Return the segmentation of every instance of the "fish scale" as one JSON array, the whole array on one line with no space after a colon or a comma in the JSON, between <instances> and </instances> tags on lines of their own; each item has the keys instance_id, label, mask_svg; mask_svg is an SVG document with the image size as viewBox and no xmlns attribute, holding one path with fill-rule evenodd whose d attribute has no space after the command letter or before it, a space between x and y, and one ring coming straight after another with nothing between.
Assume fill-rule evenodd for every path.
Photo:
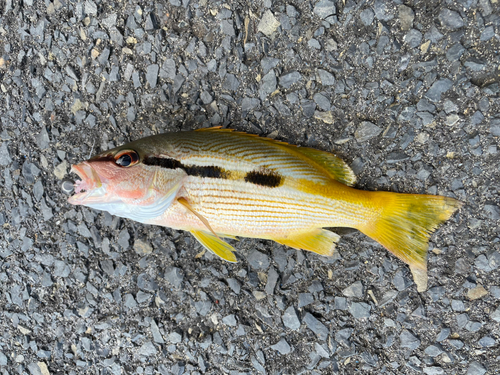
<instances>
[{"instance_id":1,"label":"fish scale","mask_svg":"<svg viewBox=\"0 0 500 375\"><path fill-rule=\"evenodd\" d=\"M227 261L235 262L234 248L220 238L227 236L239 236L270 239L293 248L312 251L325 256L332 256L339 236L323 228L332 227L351 227L359 230L381 244L416 270L426 270L427 247L431 233L461 206L461 201L441 196L362 191L354 188L355 175L345 162L330 153L225 129L216 128L190 132L168 133L141 139L102 153L71 168L83 179L76 183L76 194L68 199L70 203L85 205L148 224L153 224L190 231L202 245Z\"/></svg>"}]
</instances>

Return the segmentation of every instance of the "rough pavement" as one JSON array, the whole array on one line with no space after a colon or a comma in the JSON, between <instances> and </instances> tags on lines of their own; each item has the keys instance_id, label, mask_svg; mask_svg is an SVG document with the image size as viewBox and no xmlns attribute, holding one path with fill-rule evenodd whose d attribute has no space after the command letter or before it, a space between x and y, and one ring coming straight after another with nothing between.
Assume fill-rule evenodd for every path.
<instances>
[{"instance_id":1,"label":"rough pavement","mask_svg":"<svg viewBox=\"0 0 500 375\"><path fill-rule=\"evenodd\" d=\"M499 90L500 6L498 0L402 1L214 1L210 0L120 1L5 0L0 5L0 373L5 374L390 374L498 374L500 370L500 248L499 167L500 107ZM327 259L266 241L243 239L235 243L240 263L226 264L210 254L194 258L202 249L188 233L144 225L66 203L62 180L72 178L68 166L100 151L153 133L223 126L335 152L352 166L359 178L358 188L447 195L464 201L466 205L433 235L429 249L429 291L418 293L408 267L371 240L356 231L343 231L338 256Z\"/></svg>"}]
</instances>

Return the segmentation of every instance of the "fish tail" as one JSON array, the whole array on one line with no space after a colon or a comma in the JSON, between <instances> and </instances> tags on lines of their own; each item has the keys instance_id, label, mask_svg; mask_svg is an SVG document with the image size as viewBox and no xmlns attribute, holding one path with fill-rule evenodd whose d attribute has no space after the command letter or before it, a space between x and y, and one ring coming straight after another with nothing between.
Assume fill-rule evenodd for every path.
<instances>
[{"instance_id":1,"label":"fish tail","mask_svg":"<svg viewBox=\"0 0 500 375\"><path fill-rule=\"evenodd\" d=\"M414 268L426 271L427 267L426 263L429 237L440 224L449 219L454 212L461 207L463 203L453 198L441 196L405 194L386 192L372 192L370 195L372 206L377 214L370 220L359 226L359 230L381 244L396 256Z\"/></svg>"}]
</instances>

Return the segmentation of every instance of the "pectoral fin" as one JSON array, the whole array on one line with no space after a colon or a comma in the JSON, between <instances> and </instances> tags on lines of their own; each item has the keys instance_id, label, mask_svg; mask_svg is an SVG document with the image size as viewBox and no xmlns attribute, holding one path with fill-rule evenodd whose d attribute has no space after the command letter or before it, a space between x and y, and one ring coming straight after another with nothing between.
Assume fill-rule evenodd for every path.
<instances>
[{"instance_id":1,"label":"pectoral fin","mask_svg":"<svg viewBox=\"0 0 500 375\"><path fill-rule=\"evenodd\" d=\"M209 230L213 235L220 239L216 233L214 232L209 223L207 219L205 218L200 214L194 210L186 199L182 197L178 198L177 201L181 204L197 217Z\"/></svg>"},{"instance_id":2,"label":"pectoral fin","mask_svg":"<svg viewBox=\"0 0 500 375\"><path fill-rule=\"evenodd\" d=\"M223 259L229 262L236 263L237 259L233 253L235 250L233 247L222 240L216 235L208 232L195 230L190 231L197 240L207 249L211 251Z\"/></svg>"},{"instance_id":3,"label":"pectoral fin","mask_svg":"<svg viewBox=\"0 0 500 375\"><path fill-rule=\"evenodd\" d=\"M275 239L276 242L289 246L296 249L311 251L324 256L332 256L334 253L336 244L340 238L340 236L330 231L323 229L317 229L312 231L293 236L285 239Z\"/></svg>"}]
</instances>

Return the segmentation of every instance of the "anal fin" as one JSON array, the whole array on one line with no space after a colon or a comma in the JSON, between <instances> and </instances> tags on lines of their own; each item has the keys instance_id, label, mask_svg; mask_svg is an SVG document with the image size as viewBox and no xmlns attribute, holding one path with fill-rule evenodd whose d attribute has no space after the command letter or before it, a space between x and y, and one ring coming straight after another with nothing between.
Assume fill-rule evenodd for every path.
<instances>
[{"instance_id":1,"label":"anal fin","mask_svg":"<svg viewBox=\"0 0 500 375\"><path fill-rule=\"evenodd\" d=\"M289 246L296 249L300 249L310 251L325 256L332 256L335 252L336 243L340 240L340 236L333 232L323 229L317 229L312 231L293 236L285 239L275 239L276 242Z\"/></svg>"},{"instance_id":2,"label":"anal fin","mask_svg":"<svg viewBox=\"0 0 500 375\"><path fill-rule=\"evenodd\" d=\"M223 259L229 262L236 263L237 259L233 253L235 250L233 247L222 240L217 236L211 233L203 231L195 230L190 231L193 235L204 247Z\"/></svg>"}]
</instances>

